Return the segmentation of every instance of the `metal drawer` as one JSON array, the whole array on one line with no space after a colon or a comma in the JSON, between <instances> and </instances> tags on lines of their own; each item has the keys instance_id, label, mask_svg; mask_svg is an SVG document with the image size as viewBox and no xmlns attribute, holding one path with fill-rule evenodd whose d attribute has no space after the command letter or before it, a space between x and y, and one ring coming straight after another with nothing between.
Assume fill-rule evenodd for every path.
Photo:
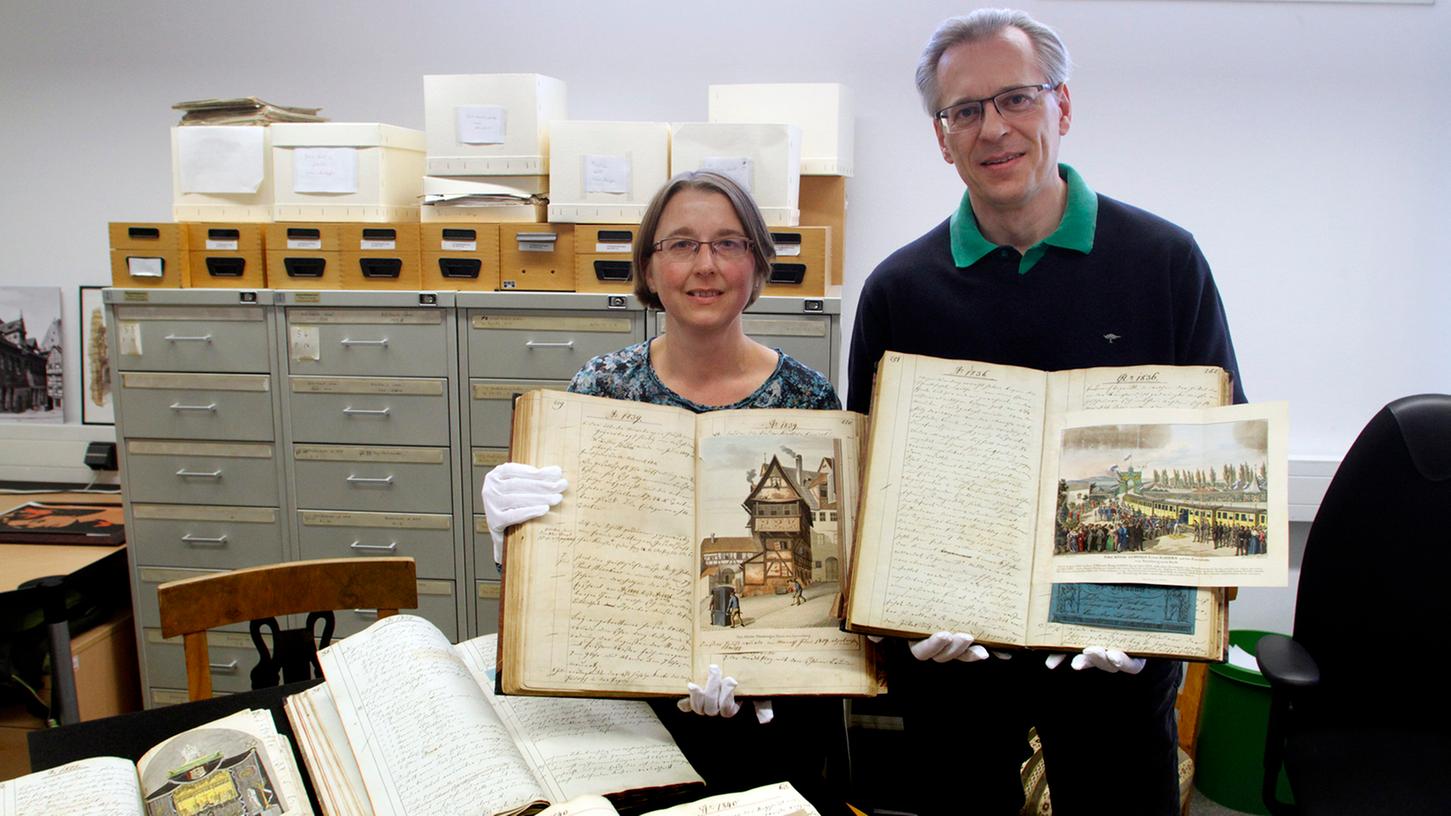
<instances>
[{"instance_id":1,"label":"metal drawer","mask_svg":"<svg viewBox=\"0 0 1451 816\"><path fill-rule=\"evenodd\" d=\"M278 506L280 493L272 443L211 443L170 441L126 440L126 485L132 502L176 503L214 505Z\"/></svg>"},{"instance_id":2,"label":"metal drawer","mask_svg":"<svg viewBox=\"0 0 1451 816\"><path fill-rule=\"evenodd\" d=\"M297 505L302 508L397 512L451 513L454 489L448 448L416 447L380 447L298 444L294 446Z\"/></svg>"},{"instance_id":3,"label":"metal drawer","mask_svg":"<svg viewBox=\"0 0 1451 816\"><path fill-rule=\"evenodd\" d=\"M226 570L208 569L183 569L167 567L158 567L138 566L137 571L138 592L136 600L136 610L141 627L160 628L160 619L156 588L163 583L218 573ZM218 627L219 630L247 632L249 625L245 622Z\"/></svg>"},{"instance_id":4,"label":"metal drawer","mask_svg":"<svg viewBox=\"0 0 1451 816\"><path fill-rule=\"evenodd\" d=\"M489 531L486 516L481 513L473 516L470 545L474 549L475 577L480 580L497 581L502 577L494 562L492 538Z\"/></svg>"},{"instance_id":5,"label":"metal drawer","mask_svg":"<svg viewBox=\"0 0 1451 816\"><path fill-rule=\"evenodd\" d=\"M474 448L471 453L471 470L472 502L473 512L481 514L485 512L481 491L485 475L497 465L508 461L508 448Z\"/></svg>"},{"instance_id":6,"label":"metal drawer","mask_svg":"<svg viewBox=\"0 0 1451 816\"><path fill-rule=\"evenodd\" d=\"M448 358L443 311L411 309L288 309L287 328L289 369L292 374L383 376L447 376Z\"/></svg>"},{"instance_id":7,"label":"metal drawer","mask_svg":"<svg viewBox=\"0 0 1451 816\"><path fill-rule=\"evenodd\" d=\"M269 441L274 438L273 403L269 376L264 374L229 374L120 372L120 385L125 432L128 437L245 440Z\"/></svg>"},{"instance_id":8,"label":"metal drawer","mask_svg":"<svg viewBox=\"0 0 1451 816\"><path fill-rule=\"evenodd\" d=\"M644 340L644 313L561 311L503 311L469 310L468 337L469 376L497 378L571 378L591 358Z\"/></svg>"},{"instance_id":9,"label":"metal drawer","mask_svg":"<svg viewBox=\"0 0 1451 816\"><path fill-rule=\"evenodd\" d=\"M479 581L475 583L476 599L476 636L490 634L498 632L500 595L500 583L489 581Z\"/></svg>"},{"instance_id":10,"label":"metal drawer","mask_svg":"<svg viewBox=\"0 0 1451 816\"><path fill-rule=\"evenodd\" d=\"M742 319L742 327L747 335L758 342L771 348L778 348L804 364L830 378L833 370L831 356L831 331L830 318L826 316L799 315L793 316L767 316L746 314Z\"/></svg>"},{"instance_id":11,"label":"metal drawer","mask_svg":"<svg viewBox=\"0 0 1451 816\"><path fill-rule=\"evenodd\" d=\"M132 504L134 529L128 532L128 543L138 564L207 568L233 569L283 561L283 532L278 510L268 507L230 507L158 504Z\"/></svg>"},{"instance_id":12,"label":"metal drawer","mask_svg":"<svg viewBox=\"0 0 1451 816\"><path fill-rule=\"evenodd\" d=\"M566 390L569 380L494 381L486 380L471 380L469 386L469 400L470 444L474 446L509 448L514 402L515 398L530 390L543 389Z\"/></svg>"},{"instance_id":13,"label":"metal drawer","mask_svg":"<svg viewBox=\"0 0 1451 816\"><path fill-rule=\"evenodd\" d=\"M301 510L299 516L299 541L302 559L391 556L414 557L419 577L452 580L457 576L452 516L437 514L354 512Z\"/></svg>"},{"instance_id":14,"label":"metal drawer","mask_svg":"<svg viewBox=\"0 0 1451 816\"><path fill-rule=\"evenodd\" d=\"M259 655L248 632L234 632L211 630L208 634L208 654L214 691L236 693L251 690L250 672L259 662ZM148 681L151 685L187 688L185 658L182 637L162 639L159 627L144 629L143 644L144 656L148 670ZM264 637L264 641L271 647L270 637Z\"/></svg>"},{"instance_id":15,"label":"metal drawer","mask_svg":"<svg viewBox=\"0 0 1451 816\"><path fill-rule=\"evenodd\" d=\"M309 377L293 376L289 379L292 438L298 441L373 444L449 445L450 433L447 381L442 379L402 378Z\"/></svg>"},{"instance_id":16,"label":"metal drawer","mask_svg":"<svg viewBox=\"0 0 1451 816\"><path fill-rule=\"evenodd\" d=\"M269 371L271 358L265 312L259 307L118 306L115 310L118 356L114 363L117 370L224 372L264 372Z\"/></svg>"},{"instance_id":17,"label":"metal drawer","mask_svg":"<svg viewBox=\"0 0 1451 816\"><path fill-rule=\"evenodd\" d=\"M459 637L456 613L455 585L453 581L419 579L418 584L418 609L399 611L425 618L437 626L450 642L458 643ZM376 610L338 610L336 614L335 638L341 638L361 631L377 621Z\"/></svg>"}]
</instances>

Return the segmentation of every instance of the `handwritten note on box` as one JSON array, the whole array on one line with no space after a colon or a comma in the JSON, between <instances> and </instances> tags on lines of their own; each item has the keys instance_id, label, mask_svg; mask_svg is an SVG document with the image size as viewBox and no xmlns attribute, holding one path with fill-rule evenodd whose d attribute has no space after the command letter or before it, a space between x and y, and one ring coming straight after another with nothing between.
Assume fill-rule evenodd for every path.
<instances>
[{"instance_id":1,"label":"handwritten note on box","mask_svg":"<svg viewBox=\"0 0 1451 816\"><path fill-rule=\"evenodd\" d=\"M507 128L507 109L502 106L483 105L485 106L459 106L455 107L458 142L465 144L504 144Z\"/></svg>"},{"instance_id":2,"label":"handwritten note on box","mask_svg":"<svg viewBox=\"0 0 1451 816\"><path fill-rule=\"evenodd\" d=\"M293 149L293 193L344 193L349 194L357 192L357 149L349 147L299 147Z\"/></svg>"}]
</instances>

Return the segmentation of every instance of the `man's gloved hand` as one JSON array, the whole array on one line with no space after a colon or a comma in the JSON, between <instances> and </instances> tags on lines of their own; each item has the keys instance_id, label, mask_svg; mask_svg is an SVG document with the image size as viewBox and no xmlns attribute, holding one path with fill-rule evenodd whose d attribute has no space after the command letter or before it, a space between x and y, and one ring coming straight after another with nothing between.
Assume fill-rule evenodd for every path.
<instances>
[{"instance_id":1,"label":"man's gloved hand","mask_svg":"<svg viewBox=\"0 0 1451 816\"><path fill-rule=\"evenodd\" d=\"M493 544L495 563L501 563L505 528L544 515L550 507L560 502L568 483L557 466L538 468L524 464L511 462L498 465L486 474L482 490L482 498Z\"/></svg>"},{"instance_id":2,"label":"man's gloved hand","mask_svg":"<svg viewBox=\"0 0 1451 816\"><path fill-rule=\"evenodd\" d=\"M913 656L920 661L930 660L940 663L956 660L963 662L974 662L986 659L989 655L988 649L975 643L972 635L965 633L941 631L934 634L925 639L909 642L909 649ZM1000 658L1007 659L1006 654L998 654Z\"/></svg>"},{"instance_id":3,"label":"man's gloved hand","mask_svg":"<svg viewBox=\"0 0 1451 816\"><path fill-rule=\"evenodd\" d=\"M1120 650L1097 646L1086 647L1080 654L1072 656L1071 668L1080 671L1090 667L1112 673L1123 672L1129 674L1138 674L1146 664L1145 658L1134 658ZM1061 664L1068 655L1061 653L1049 654L1044 663L1051 670Z\"/></svg>"},{"instance_id":4,"label":"man's gloved hand","mask_svg":"<svg viewBox=\"0 0 1451 816\"><path fill-rule=\"evenodd\" d=\"M677 707L683 712L692 712L705 716L733 717L741 707L734 697L737 681L732 677L722 677L719 665L709 665L706 683L703 688L692 682L687 685L688 697L677 700ZM755 713L759 724L770 723L774 716L772 700L768 699L754 700Z\"/></svg>"}]
</instances>

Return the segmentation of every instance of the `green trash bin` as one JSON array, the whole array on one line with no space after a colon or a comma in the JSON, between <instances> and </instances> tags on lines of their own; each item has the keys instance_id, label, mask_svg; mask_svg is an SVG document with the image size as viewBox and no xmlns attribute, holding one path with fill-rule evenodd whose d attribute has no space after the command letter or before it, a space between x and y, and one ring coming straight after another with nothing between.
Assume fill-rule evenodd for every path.
<instances>
[{"instance_id":1,"label":"green trash bin","mask_svg":"<svg viewBox=\"0 0 1451 816\"><path fill-rule=\"evenodd\" d=\"M1197 746L1195 787L1209 799L1228 808L1252 814L1268 814L1261 797L1264 745L1271 699L1270 683L1257 671L1226 664L1210 664L1205 688L1200 733ZM1260 638L1269 633L1255 630L1231 630L1229 642L1254 655ZM1291 801L1288 783L1282 770L1276 790L1281 801Z\"/></svg>"}]
</instances>

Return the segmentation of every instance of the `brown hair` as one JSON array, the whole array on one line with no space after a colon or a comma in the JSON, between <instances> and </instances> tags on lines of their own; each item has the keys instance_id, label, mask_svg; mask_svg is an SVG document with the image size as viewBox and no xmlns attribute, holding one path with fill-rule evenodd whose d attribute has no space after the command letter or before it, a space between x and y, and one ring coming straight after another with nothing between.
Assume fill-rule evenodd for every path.
<instances>
[{"instance_id":1,"label":"brown hair","mask_svg":"<svg viewBox=\"0 0 1451 816\"><path fill-rule=\"evenodd\" d=\"M665 207L674 195L683 190L695 190L718 193L726 197L742 225L746 238L750 241L754 267L754 284L748 306L757 300L771 270L771 262L775 256L774 244L761 212L751 196L738 184L728 177L714 172L696 170L678 174L656 193L647 208L633 250L633 265L635 270L634 293L648 308L663 309L659 296L649 289L646 277L647 266L655 252L656 234Z\"/></svg>"}]
</instances>

